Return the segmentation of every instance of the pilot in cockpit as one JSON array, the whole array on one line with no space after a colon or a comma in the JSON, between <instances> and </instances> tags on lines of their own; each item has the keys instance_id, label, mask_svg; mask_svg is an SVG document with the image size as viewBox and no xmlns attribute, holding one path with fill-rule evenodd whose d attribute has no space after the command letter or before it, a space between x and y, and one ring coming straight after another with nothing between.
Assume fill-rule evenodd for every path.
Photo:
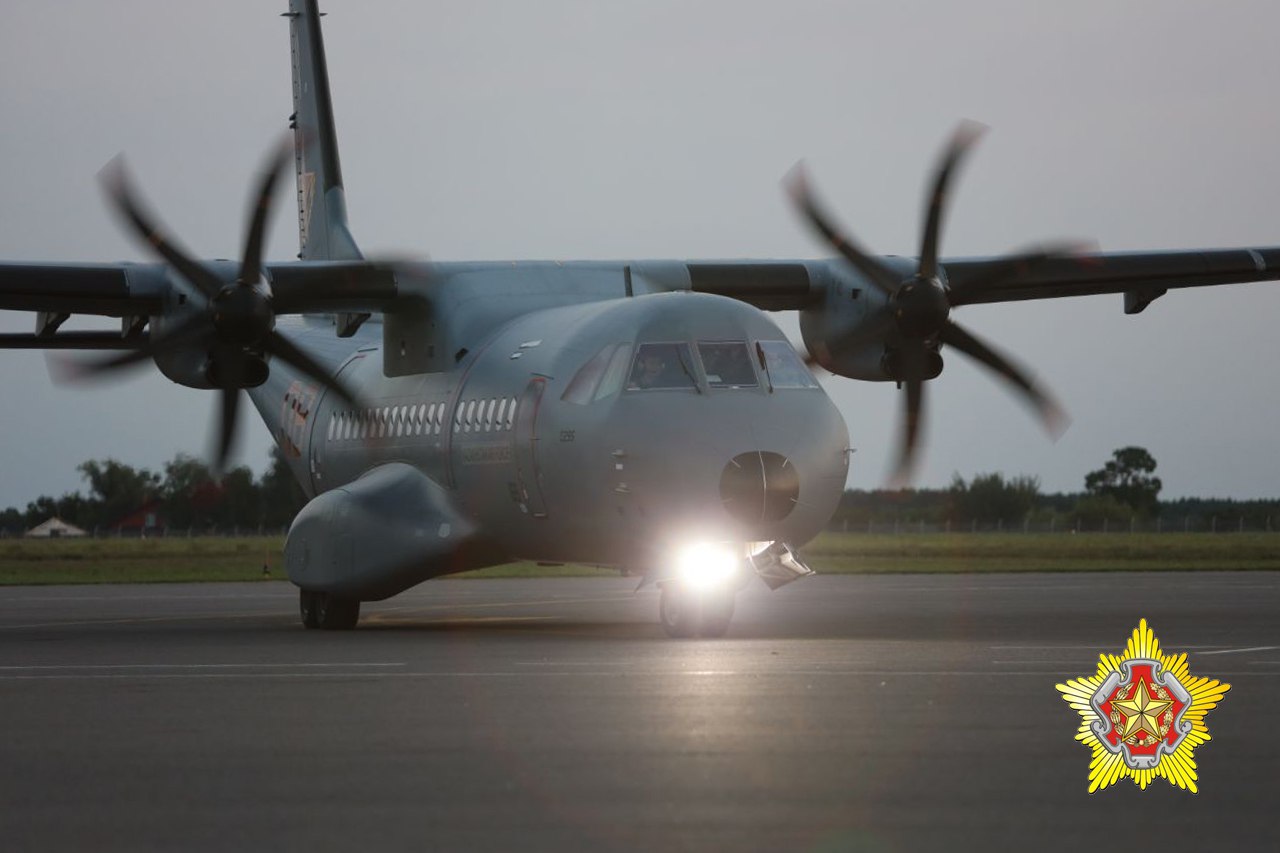
<instances>
[{"instance_id":1,"label":"pilot in cockpit","mask_svg":"<svg viewBox=\"0 0 1280 853\"><path fill-rule=\"evenodd\" d=\"M666 365L665 361L658 352L651 350L641 353L634 366L628 388L633 389L651 389L662 385L662 378Z\"/></svg>"}]
</instances>

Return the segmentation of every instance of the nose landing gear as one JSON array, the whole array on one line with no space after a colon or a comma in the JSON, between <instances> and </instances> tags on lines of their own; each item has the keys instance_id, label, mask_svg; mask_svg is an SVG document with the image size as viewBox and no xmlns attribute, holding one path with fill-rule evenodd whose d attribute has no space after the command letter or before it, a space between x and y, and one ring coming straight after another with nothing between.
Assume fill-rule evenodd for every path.
<instances>
[{"instance_id":1,"label":"nose landing gear","mask_svg":"<svg viewBox=\"0 0 1280 853\"><path fill-rule=\"evenodd\" d=\"M737 589L731 586L707 590L697 589L677 580L662 583L659 607L659 617L663 628L671 638L688 638L698 636L706 638L719 638L726 633L733 616Z\"/></svg>"},{"instance_id":2,"label":"nose landing gear","mask_svg":"<svg viewBox=\"0 0 1280 853\"><path fill-rule=\"evenodd\" d=\"M360 603L358 599L345 598L322 592L300 589L300 615L302 623L307 629L348 630L354 628L359 620Z\"/></svg>"}]
</instances>

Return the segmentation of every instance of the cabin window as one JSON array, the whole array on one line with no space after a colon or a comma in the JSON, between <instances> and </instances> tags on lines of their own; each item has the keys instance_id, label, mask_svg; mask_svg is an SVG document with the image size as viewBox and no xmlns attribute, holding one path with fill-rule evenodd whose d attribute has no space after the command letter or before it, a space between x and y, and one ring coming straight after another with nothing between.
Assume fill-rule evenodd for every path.
<instances>
[{"instance_id":1,"label":"cabin window","mask_svg":"<svg viewBox=\"0 0 1280 853\"><path fill-rule=\"evenodd\" d=\"M507 414L505 424L505 428L509 430L513 429L516 412L516 399L514 398L508 398Z\"/></svg>"},{"instance_id":2,"label":"cabin window","mask_svg":"<svg viewBox=\"0 0 1280 853\"><path fill-rule=\"evenodd\" d=\"M627 390L647 390L692 389L697 387L689 345L685 343L645 343L639 345L627 384Z\"/></svg>"},{"instance_id":3,"label":"cabin window","mask_svg":"<svg viewBox=\"0 0 1280 853\"><path fill-rule=\"evenodd\" d=\"M791 344L785 341L761 341L756 344L758 350L753 354L758 360L763 353L765 369L765 379L774 388L819 388L818 384L808 369L801 360Z\"/></svg>"}]
</instances>

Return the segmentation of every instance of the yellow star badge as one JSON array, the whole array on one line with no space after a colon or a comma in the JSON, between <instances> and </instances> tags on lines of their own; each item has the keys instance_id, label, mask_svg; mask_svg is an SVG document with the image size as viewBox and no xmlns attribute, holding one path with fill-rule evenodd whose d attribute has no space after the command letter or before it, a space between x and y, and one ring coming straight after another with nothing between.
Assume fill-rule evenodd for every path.
<instances>
[{"instance_id":1,"label":"yellow star badge","mask_svg":"<svg viewBox=\"0 0 1280 853\"><path fill-rule=\"evenodd\" d=\"M1190 676L1185 653L1164 655L1152 631L1142 619L1121 656L1101 654L1096 674L1055 685L1064 698L1083 718L1075 739L1092 749L1088 792L1100 790L1127 776L1143 789L1156 777L1164 778L1174 785L1196 793L1198 776L1192 750L1210 739L1204 720L1206 713L1216 706L1231 686L1212 679Z\"/></svg>"}]
</instances>

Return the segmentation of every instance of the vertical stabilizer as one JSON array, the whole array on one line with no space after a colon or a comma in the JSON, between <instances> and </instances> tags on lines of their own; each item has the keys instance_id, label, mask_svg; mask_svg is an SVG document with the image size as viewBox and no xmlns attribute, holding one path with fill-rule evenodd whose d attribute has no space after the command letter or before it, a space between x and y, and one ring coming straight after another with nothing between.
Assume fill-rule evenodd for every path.
<instances>
[{"instance_id":1,"label":"vertical stabilizer","mask_svg":"<svg viewBox=\"0 0 1280 853\"><path fill-rule=\"evenodd\" d=\"M300 258L307 260L352 260L362 256L348 228L327 68L317 0L289 0L294 112L291 118L297 152L296 163L300 242Z\"/></svg>"}]
</instances>

